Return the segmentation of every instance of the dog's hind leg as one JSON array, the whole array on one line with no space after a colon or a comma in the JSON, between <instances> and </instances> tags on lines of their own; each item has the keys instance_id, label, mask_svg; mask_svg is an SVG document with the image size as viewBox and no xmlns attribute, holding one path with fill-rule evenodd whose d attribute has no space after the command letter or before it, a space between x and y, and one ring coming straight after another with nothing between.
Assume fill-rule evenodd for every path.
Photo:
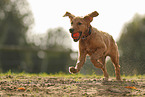
<instances>
[{"instance_id":1,"label":"dog's hind leg","mask_svg":"<svg viewBox=\"0 0 145 97\"><path fill-rule=\"evenodd\" d=\"M114 50L111 51L113 51L110 56L115 68L116 79L119 80L121 80L120 71L119 58L118 50L116 46Z\"/></svg>"},{"instance_id":2,"label":"dog's hind leg","mask_svg":"<svg viewBox=\"0 0 145 97\"><path fill-rule=\"evenodd\" d=\"M96 68L101 68L103 72L105 78L103 79L107 81L109 77L108 73L107 72L105 60L107 58L104 56L102 57L98 60L94 60L94 58L91 58L91 62L93 63Z\"/></svg>"},{"instance_id":3,"label":"dog's hind leg","mask_svg":"<svg viewBox=\"0 0 145 97\"><path fill-rule=\"evenodd\" d=\"M106 65L106 56L103 57L98 60L103 64L103 68L101 68L103 72L105 79L106 80L108 80L109 76L107 72Z\"/></svg>"}]
</instances>

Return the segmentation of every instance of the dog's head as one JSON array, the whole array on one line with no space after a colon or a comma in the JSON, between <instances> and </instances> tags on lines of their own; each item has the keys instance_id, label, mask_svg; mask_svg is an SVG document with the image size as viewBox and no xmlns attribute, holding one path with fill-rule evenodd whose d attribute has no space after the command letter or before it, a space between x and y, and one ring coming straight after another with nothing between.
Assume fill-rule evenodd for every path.
<instances>
[{"instance_id":1,"label":"dog's head","mask_svg":"<svg viewBox=\"0 0 145 97\"><path fill-rule=\"evenodd\" d=\"M71 26L71 28L69 30L72 35L72 37L76 43L80 38L82 38L89 32L91 25L90 24L92 21L94 16L95 17L99 15L98 12L95 11L83 17L75 17L75 16L68 12L65 13L64 17L67 16L70 18Z\"/></svg>"}]
</instances>

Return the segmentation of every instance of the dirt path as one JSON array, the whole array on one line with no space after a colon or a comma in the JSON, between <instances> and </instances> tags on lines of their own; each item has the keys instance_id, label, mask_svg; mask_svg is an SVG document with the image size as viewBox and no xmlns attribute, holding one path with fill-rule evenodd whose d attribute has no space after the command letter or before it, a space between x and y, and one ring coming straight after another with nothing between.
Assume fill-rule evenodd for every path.
<instances>
[{"instance_id":1,"label":"dirt path","mask_svg":"<svg viewBox=\"0 0 145 97\"><path fill-rule=\"evenodd\" d=\"M111 96L109 97L117 96L121 97L122 96L145 96L145 77L143 80L143 78L131 80L129 81L124 79L123 81L116 81L112 79L109 81L105 82L100 79L100 78L89 77L83 78L85 77L71 77L67 78L65 77L42 77L36 76L32 77L20 76L14 76L9 75L1 77L0 78L0 97L15 96L19 97L23 96L32 97L51 97L63 97L61 96L70 97L92 97L101 96L99 97L106 96L106 97Z\"/></svg>"}]
</instances>

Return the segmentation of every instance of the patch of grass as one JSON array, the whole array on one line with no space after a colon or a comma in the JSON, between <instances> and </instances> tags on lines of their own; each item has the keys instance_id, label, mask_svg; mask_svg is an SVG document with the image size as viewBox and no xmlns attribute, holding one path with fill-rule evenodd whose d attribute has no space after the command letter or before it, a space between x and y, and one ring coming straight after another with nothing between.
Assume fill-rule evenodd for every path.
<instances>
[{"instance_id":1,"label":"patch of grass","mask_svg":"<svg viewBox=\"0 0 145 97\"><path fill-rule=\"evenodd\" d=\"M136 79L144 79L145 77L145 75L136 75L136 74L132 76L127 76L123 75L120 77L127 79L133 79L131 80Z\"/></svg>"},{"instance_id":2,"label":"patch of grass","mask_svg":"<svg viewBox=\"0 0 145 97\"><path fill-rule=\"evenodd\" d=\"M60 72L53 74L41 73L37 74L33 73L25 73L27 72L15 73L11 72L11 70L10 70L6 73L0 73L1 78L3 76L20 76L33 77L37 76L42 77L57 77L62 78L60 77L71 78L95 78L99 79L105 77L102 75L100 76L99 74L99 76L95 74L89 75L85 75L80 73L74 74L68 74L61 72ZM133 79L131 80L136 79L145 79L145 75L135 75L131 76L121 75L122 79ZM114 77L109 77L112 78L116 78Z\"/></svg>"}]
</instances>

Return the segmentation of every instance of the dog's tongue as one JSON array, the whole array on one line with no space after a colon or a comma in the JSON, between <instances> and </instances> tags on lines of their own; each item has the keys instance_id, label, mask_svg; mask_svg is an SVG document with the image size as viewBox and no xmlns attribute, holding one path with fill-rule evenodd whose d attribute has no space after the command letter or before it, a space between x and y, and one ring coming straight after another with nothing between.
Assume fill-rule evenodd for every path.
<instances>
[{"instance_id":1,"label":"dog's tongue","mask_svg":"<svg viewBox=\"0 0 145 97\"><path fill-rule=\"evenodd\" d=\"M72 38L76 40L78 40L79 39L81 34L78 32L76 33L72 33Z\"/></svg>"}]
</instances>

